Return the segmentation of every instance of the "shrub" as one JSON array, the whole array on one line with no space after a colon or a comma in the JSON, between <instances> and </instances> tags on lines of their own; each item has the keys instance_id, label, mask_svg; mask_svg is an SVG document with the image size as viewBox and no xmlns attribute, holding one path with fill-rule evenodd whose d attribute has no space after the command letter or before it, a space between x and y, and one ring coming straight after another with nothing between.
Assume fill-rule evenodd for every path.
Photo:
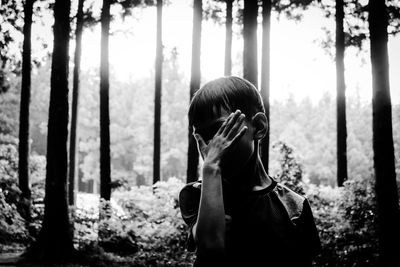
<instances>
[{"instance_id":1,"label":"shrub","mask_svg":"<svg viewBox=\"0 0 400 267\"><path fill-rule=\"evenodd\" d=\"M181 217L178 202L178 194L184 184L176 178L171 178L167 181L158 182L153 187L149 186L131 187L128 191L124 190L113 192L113 199L118 205L110 205L115 208L108 209L102 220L98 223L98 208L79 207L75 212L75 242L81 251L93 251L100 254L110 252L114 254L98 255L91 259L101 263L95 263L102 265L106 262L113 261L123 265L124 260L119 257L124 257L129 266L193 266L194 255L185 251L186 243L187 229ZM100 229L100 240L97 233ZM122 211L117 209L122 206Z\"/></svg>"},{"instance_id":2,"label":"shrub","mask_svg":"<svg viewBox=\"0 0 400 267\"><path fill-rule=\"evenodd\" d=\"M16 208L15 204L8 203L2 189L0 189L0 211L1 209L0 217L0 244L9 244L15 242L24 242L29 240L29 234L25 226L25 220L21 217Z\"/></svg>"},{"instance_id":3,"label":"shrub","mask_svg":"<svg viewBox=\"0 0 400 267\"><path fill-rule=\"evenodd\" d=\"M378 253L376 229L375 200L373 188L373 179L368 179L364 180L358 179L345 182L344 187L340 188L332 188L328 186L308 186L306 194L312 206L317 227L319 232L322 245L322 252L316 260L316 266L337 266L344 267L371 266L376 266Z\"/></svg>"},{"instance_id":4,"label":"shrub","mask_svg":"<svg viewBox=\"0 0 400 267\"><path fill-rule=\"evenodd\" d=\"M280 169L277 176L278 180L285 185L296 192L305 195L310 202L312 207L316 225L318 229L322 246L322 251L315 261L315 266L362 267L376 266L378 254L376 220L377 222L374 182L372 177L360 178L347 181L344 183L344 187L318 186L308 183L302 181L303 168L295 156L294 149L286 143L279 142L272 146L280 151Z\"/></svg>"},{"instance_id":5,"label":"shrub","mask_svg":"<svg viewBox=\"0 0 400 267\"><path fill-rule=\"evenodd\" d=\"M162 181L157 183L152 187L132 187L130 191L125 191L115 192L114 196L118 203L127 211L126 224L126 230L131 231L136 234L139 250L135 258L135 264L138 266L190 266L193 262L193 255L186 252L185 247L187 233L187 229L181 217L178 202L178 194L180 190L184 185L181 181L175 178L171 178L167 181Z\"/></svg>"},{"instance_id":6,"label":"shrub","mask_svg":"<svg viewBox=\"0 0 400 267\"><path fill-rule=\"evenodd\" d=\"M28 238L28 233L25 227L25 221L18 212L17 207L20 197L20 191L17 184L17 172L18 164L17 166L18 159L16 147L11 144L0 144L0 218L0 243L3 244L26 241Z\"/></svg>"},{"instance_id":7,"label":"shrub","mask_svg":"<svg viewBox=\"0 0 400 267\"><path fill-rule=\"evenodd\" d=\"M114 192L111 202L106 204L112 207L99 223L99 198L92 194L78 194L78 208L72 211L75 229L75 244L82 252L94 255L89 261L96 262L96 266L126 266L173 266L191 266L195 255L185 250L187 228L181 217L178 202L178 194L184 184L176 178L171 178L167 181L159 182L153 186L136 186L128 188L124 187ZM291 147L282 142L274 146L281 152L280 169L276 178L293 190L306 196L311 205L322 244L322 251L315 261L315 266L330 267L341 267L376 266L378 253L376 229L375 197L372 178L348 180L341 188L326 186L318 186L302 182L303 170ZM33 221L27 232L25 222L17 210L20 192L17 185L17 151L14 144L2 143L0 149L0 243L15 242L25 242L36 236L41 226L43 210L45 159L39 156L34 156L31 162L31 176L33 181L32 196L34 203L32 210ZM99 228L101 235L99 240L98 235Z\"/></svg>"},{"instance_id":8,"label":"shrub","mask_svg":"<svg viewBox=\"0 0 400 267\"><path fill-rule=\"evenodd\" d=\"M273 149L277 149L280 154L279 165L280 163L280 169L276 177L278 181L286 186L292 190L304 196L304 183L302 180L303 171L302 166L298 161L295 156L293 147L281 141L279 141L273 145Z\"/></svg>"},{"instance_id":9,"label":"shrub","mask_svg":"<svg viewBox=\"0 0 400 267\"><path fill-rule=\"evenodd\" d=\"M35 205L36 200L44 198L44 181L45 159L43 156L31 156L30 161L30 170L32 182L32 197L34 205L31 206L31 212L32 220L27 228L26 222L21 215L21 205L26 204L21 202L21 192L18 186L18 151L15 143L9 142L1 142L0 146L0 209L1 213L0 218L0 236L0 243L25 243L29 242L36 237L41 224L41 219L43 212L43 207L40 205Z\"/></svg>"}]
</instances>

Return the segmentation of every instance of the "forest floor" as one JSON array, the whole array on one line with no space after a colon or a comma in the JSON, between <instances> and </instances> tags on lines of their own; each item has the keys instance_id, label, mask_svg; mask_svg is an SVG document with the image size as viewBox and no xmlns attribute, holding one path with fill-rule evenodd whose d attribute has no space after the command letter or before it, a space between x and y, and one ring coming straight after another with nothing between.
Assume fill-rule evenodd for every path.
<instances>
[{"instance_id":1,"label":"forest floor","mask_svg":"<svg viewBox=\"0 0 400 267\"><path fill-rule=\"evenodd\" d=\"M93 262L89 261L84 264L76 263L67 263L69 262L55 264L51 263L32 262L24 260L23 257L24 249L21 250L22 247L14 247L14 248L7 246L5 250L0 250L0 267L93 267L97 266L106 267L104 266L111 267L124 267L131 266L128 259L124 262L119 261L112 262L108 261L104 262L97 260L93 260ZM4 249L3 245L1 248Z\"/></svg>"},{"instance_id":2,"label":"forest floor","mask_svg":"<svg viewBox=\"0 0 400 267\"><path fill-rule=\"evenodd\" d=\"M9 252L5 253L0 253L0 267L92 267L89 265L83 265L74 263L52 264L37 263L29 262L21 262L22 258L21 256L24 252Z\"/></svg>"},{"instance_id":3,"label":"forest floor","mask_svg":"<svg viewBox=\"0 0 400 267\"><path fill-rule=\"evenodd\" d=\"M23 246L20 244L16 244L10 243L12 244L0 244L0 267L5 266L16 266L17 262L20 260L21 256L25 250L25 246Z\"/></svg>"},{"instance_id":4,"label":"forest floor","mask_svg":"<svg viewBox=\"0 0 400 267\"><path fill-rule=\"evenodd\" d=\"M23 252L9 252L7 253L0 253L0 266L18 266L16 265L19 260L22 253Z\"/></svg>"},{"instance_id":5,"label":"forest floor","mask_svg":"<svg viewBox=\"0 0 400 267\"><path fill-rule=\"evenodd\" d=\"M72 264L68 263L62 264L50 264L36 263L20 261L23 259L22 256L26 248L20 245L13 244L11 245L0 245L0 267L90 267L86 265Z\"/></svg>"}]
</instances>

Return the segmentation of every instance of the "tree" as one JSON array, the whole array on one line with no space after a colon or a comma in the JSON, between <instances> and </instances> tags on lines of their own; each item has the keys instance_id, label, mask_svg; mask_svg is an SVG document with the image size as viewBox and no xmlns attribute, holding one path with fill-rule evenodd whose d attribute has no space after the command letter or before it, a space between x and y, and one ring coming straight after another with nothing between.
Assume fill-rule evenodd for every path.
<instances>
[{"instance_id":1,"label":"tree","mask_svg":"<svg viewBox=\"0 0 400 267\"><path fill-rule=\"evenodd\" d=\"M186 80L188 80L185 76L179 63L179 55L176 48L172 48L172 49L164 53L165 57L163 60L163 77L165 77L165 81L163 87L168 94L163 94L162 98L163 108L162 116L163 136L161 147L161 152L163 156L162 163L162 177L186 177L187 166L187 151L188 143L187 134L188 122L186 118L188 105L187 98L181 98L187 94Z\"/></svg>"},{"instance_id":2,"label":"tree","mask_svg":"<svg viewBox=\"0 0 400 267\"><path fill-rule=\"evenodd\" d=\"M336 109L337 137L337 185L341 187L348 176L347 130L346 121L345 73L344 62L345 47L356 46L361 52L368 35L367 23L368 17L367 6L362 2L355 0L346 1L340 0L335 0L335 12L333 9L333 1L329 2L320 3L325 11L326 17L330 17L335 13L336 27L335 49L337 85L337 105ZM389 13L388 22L391 30L387 33L394 35L398 33L400 29L400 7L398 1L388 0L387 10ZM327 29L328 41L324 42L323 47L328 48L333 47L331 34Z\"/></svg>"},{"instance_id":3,"label":"tree","mask_svg":"<svg viewBox=\"0 0 400 267\"><path fill-rule=\"evenodd\" d=\"M231 56L232 52L231 53L232 47L232 10L233 0L226 0L226 28L225 49L225 54L224 75L226 76L230 76L231 74L232 64L232 60Z\"/></svg>"},{"instance_id":4,"label":"tree","mask_svg":"<svg viewBox=\"0 0 400 267\"><path fill-rule=\"evenodd\" d=\"M55 260L66 259L70 257L73 251L72 232L68 210L67 195L67 167L68 163L67 150L68 122L68 89L69 35L70 27L69 22L70 4L70 0L56 0L54 6L54 41L51 74L51 85L49 115L48 124L47 157L46 176L45 197L44 201L45 205L44 216L42 227L37 245L38 251L32 255L41 258Z\"/></svg>"},{"instance_id":5,"label":"tree","mask_svg":"<svg viewBox=\"0 0 400 267\"><path fill-rule=\"evenodd\" d=\"M106 200L110 200L111 194L111 183L110 150L110 134L109 95L109 39L110 17L110 0L103 0L103 5L101 15L101 48L100 71L100 197Z\"/></svg>"},{"instance_id":6,"label":"tree","mask_svg":"<svg viewBox=\"0 0 400 267\"><path fill-rule=\"evenodd\" d=\"M200 87L201 76L200 63L201 41L202 5L202 0L193 0L193 21L192 44L192 58L191 69L190 92L190 98L191 100L194 94ZM193 135L193 127L189 122L188 136L189 140L188 149L188 157L187 178L187 182L197 181L198 177L198 172L199 156L196 142Z\"/></svg>"},{"instance_id":7,"label":"tree","mask_svg":"<svg viewBox=\"0 0 400 267\"><path fill-rule=\"evenodd\" d=\"M262 0L263 29L261 69L261 78L260 91L265 109L267 119L270 120L270 110L269 97L270 91L269 87L270 79L270 32L271 10L273 9L279 14L285 14L289 19L300 20L302 15L299 11L307 8L313 1L309 0L298 1L294 0L286 1L280 1ZM257 38L256 34L257 30L257 24L258 6L257 1L245 1L245 5L243 10L239 8L238 16L238 20L243 22L244 27L243 31L244 39L243 68L244 77L249 80L258 88ZM230 75L231 65L231 54L232 22L232 0L224 0L226 3L226 30L225 53L225 75ZM260 152L264 167L268 170L269 160L269 156L270 130L260 144L261 148ZM206 18L211 18L220 23L221 17L222 9L217 5L206 6ZM221 2L221 0L217 0L213 2ZM240 15L243 11L243 17Z\"/></svg>"},{"instance_id":8,"label":"tree","mask_svg":"<svg viewBox=\"0 0 400 267\"><path fill-rule=\"evenodd\" d=\"M361 49L364 41L368 39L368 26L369 14L368 10L369 8L367 2L360 1L354 0L350 0L348 4L346 4L347 12L352 18L346 20L347 24L345 28L345 38L346 46L353 46L357 47ZM400 31L400 2L396 0L387 0L386 3L386 10L388 13L388 27L386 31L389 35L396 36Z\"/></svg>"},{"instance_id":9,"label":"tree","mask_svg":"<svg viewBox=\"0 0 400 267\"><path fill-rule=\"evenodd\" d=\"M268 122L270 121L270 106L269 102L270 90L270 38L271 14L272 4L271 0L262 0L262 26L263 30L262 39L262 48L261 71L261 76L260 93L264 104L265 112ZM270 132L270 126L267 134L261 142L261 157L263 164L264 168L268 171L269 161L269 154Z\"/></svg>"},{"instance_id":10,"label":"tree","mask_svg":"<svg viewBox=\"0 0 400 267\"><path fill-rule=\"evenodd\" d=\"M109 39L111 15L110 14L110 5L118 1L110 0L103 0L103 3L101 15L101 47L100 70L100 197L105 200L110 200L111 196L111 168L110 145L110 123L109 100ZM138 1L126 0L117 2L121 5L123 11L122 16L128 15L132 7L146 4L151 5L153 1L146 2Z\"/></svg>"},{"instance_id":11,"label":"tree","mask_svg":"<svg viewBox=\"0 0 400 267\"><path fill-rule=\"evenodd\" d=\"M372 103L373 117L373 140L374 162L375 176L376 182L375 186L377 202L379 229L379 239L380 261L381 266L398 266L399 263L398 252L400 236L399 231L400 218L398 190L396 182L392 125L392 111L390 94L388 52L387 44L388 40L388 16L385 1L377 0L370 0L368 4L369 15L368 19L370 36L370 50L371 56L373 99Z\"/></svg>"},{"instance_id":12,"label":"tree","mask_svg":"<svg viewBox=\"0 0 400 267\"><path fill-rule=\"evenodd\" d=\"M161 126L161 104L162 82L162 63L163 59L162 50L162 10L163 0L157 0L157 13L156 52L155 75L155 91L154 130L154 141L153 164L153 184L160 180L160 162L161 140L160 130Z\"/></svg>"},{"instance_id":13,"label":"tree","mask_svg":"<svg viewBox=\"0 0 400 267\"><path fill-rule=\"evenodd\" d=\"M344 60L345 44L343 24L344 16L344 0L336 0L336 41L335 45L336 51L336 86L337 90L336 109L337 117L336 115L337 129L337 182L338 186L343 186L343 182L347 179L347 144L346 109L345 86L345 76Z\"/></svg>"},{"instance_id":14,"label":"tree","mask_svg":"<svg viewBox=\"0 0 400 267\"><path fill-rule=\"evenodd\" d=\"M243 74L244 78L251 82L254 86L258 87L258 78L257 43L257 25L258 5L258 1L250 0L244 0L243 19L243 37L244 41L243 54Z\"/></svg>"},{"instance_id":15,"label":"tree","mask_svg":"<svg viewBox=\"0 0 400 267\"><path fill-rule=\"evenodd\" d=\"M29 114L31 90L31 31L33 7L34 0L26 0L24 7L24 37L22 59L22 79L21 90L20 113L19 136L19 163L18 167L19 175L19 187L22 194L21 196L23 201L22 206L24 217L29 220L30 218L30 205L31 195L29 173Z\"/></svg>"},{"instance_id":16,"label":"tree","mask_svg":"<svg viewBox=\"0 0 400 267\"><path fill-rule=\"evenodd\" d=\"M20 33L24 31L23 27L21 27L18 21L22 16L21 15L23 12L23 7L19 1L15 0L11 0L7 1L2 1L0 4L0 93L6 92L10 87L9 80L8 82L9 73L20 73L21 69L21 61L20 54L15 54L12 50L10 45L17 41Z\"/></svg>"},{"instance_id":17,"label":"tree","mask_svg":"<svg viewBox=\"0 0 400 267\"><path fill-rule=\"evenodd\" d=\"M75 189L77 180L76 179L78 169L76 162L76 158L78 154L77 149L77 140L78 132L77 128L78 122L79 92L80 67L81 59L82 42L83 20L83 8L84 0L78 0L78 7L76 19L76 29L75 33L76 37L75 44L74 65L73 76L73 88L71 118L70 144L69 167L69 185L68 189L69 199L69 205L75 205L76 195Z\"/></svg>"},{"instance_id":18,"label":"tree","mask_svg":"<svg viewBox=\"0 0 400 267\"><path fill-rule=\"evenodd\" d=\"M233 8L234 0L209 0L204 2L204 4L202 8L203 12L203 20L211 20L220 25L225 25L225 37L224 74L226 76L230 76L232 71L232 45L233 31L232 27L233 23ZM241 14L242 14L241 10L235 15L237 15L236 19L241 23L242 19ZM237 6L240 6L239 1L236 1Z\"/></svg>"},{"instance_id":19,"label":"tree","mask_svg":"<svg viewBox=\"0 0 400 267\"><path fill-rule=\"evenodd\" d=\"M304 9L311 4L311 0L297 1L280 1L262 0L262 25L263 29L262 40L261 77L260 92L265 109L266 118L270 121L270 102L269 98L270 92L270 43L271 11L273 7L278 14L284 13L289 19L300 20L302 15L297 13L299 9ZM244 77L252 82L257 87L258 83L257 54L257 22L258 8L257 1L248 1L246 6L246 0L245 2L243 13L243 20L244 30L243 28L244 40L243 68ZM264 138L261 142L261 159L266 170L268 170L269 164L269 156L270 128L269 130Z\"/></svg>"},{"instance_id":20,"label":"tree","mask_svg":"<svg viewBox=\"0 0 400 267\"><path fill-rule=\"evenodd\" d=\"M23 47L24 21L24 3L27 1L17 0L9 0L0 2L0 93L6 92L8 89L12 88L11 79L11 75L21 75L22 67L22 59L19 47ZM46 61L48 56L51 52L48 45L48 41L40 35L35 41L35 46L40 46L42 50L41 53L35 53L31 54L31 64L34 66L38 66ZM33 1L35 6L32 12L36 23L47 23L47 19L44 19L44 14L48 12L49 3L55 1L47 0L43 0L41 1Z\"/></svg>"}]
</instances>

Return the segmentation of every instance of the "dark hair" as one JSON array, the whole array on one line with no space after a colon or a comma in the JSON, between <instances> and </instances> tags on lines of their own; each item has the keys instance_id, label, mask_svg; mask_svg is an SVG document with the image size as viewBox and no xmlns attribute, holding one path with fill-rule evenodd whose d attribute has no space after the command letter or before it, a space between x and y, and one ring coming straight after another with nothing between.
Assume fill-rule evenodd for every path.
<instances>
[{"instance_id":1,"label":"dark hair","mask_svg":"<svg viewBox=\"0 0 400 267\"><path fill-rule=\"evenodd\" d=\"M233 112L238 109L245 114L247 118L251 118L255 114L259 112L265 112L261 97L259 92L253 84L246 80L235 76L229 76L216 79L207 83L195 93L191 101L188 115L190 124L196 127L198 123L207 120L211 120L221 115L221 111L225 110L229 112Z\"/></svg>"}]
</instances>

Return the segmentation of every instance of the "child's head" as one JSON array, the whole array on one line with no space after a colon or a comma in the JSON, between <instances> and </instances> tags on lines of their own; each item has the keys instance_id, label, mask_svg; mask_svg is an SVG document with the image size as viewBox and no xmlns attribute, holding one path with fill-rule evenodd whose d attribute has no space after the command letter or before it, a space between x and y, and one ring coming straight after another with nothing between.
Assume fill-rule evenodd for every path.
<instances>
[{"instance_id":1,"label":"child's head","mask_svg":"<svg viewBox=\"0 0 400 267\"><path fill-rule=\"evenodd\" d=\"M207 83L195 93L191 102L189 109L189 119L190 123L194 128L194 132L198 134L207 142L211 140L222 124L233 111L240 110L245 116L245 122L248 129L235 146L232 151L225 160L227 168L232 171L239 170L248 162L255 152L258 153L258 141L264 137L268 129L268 123L266 118L262 101L259 91L248 81L238 77L231 76L216 79Z\"/></svg>"},{"instance_id":2,"label":"child's head","mask_svg":"<svg viewBox=\"0 0 400 267\"><path fill-rule=\"evenodd\" d=\"M246 115L246 119L250 119L259 112L265 112L261 97L258 91L253 84L246 80L235 76L229 76L216 79L207 83L195 93L190 104L189 111L189 122L196 128L202 123L220 117L223 111L230 113L239 110Z\"/></svg>"}]
</instances>

